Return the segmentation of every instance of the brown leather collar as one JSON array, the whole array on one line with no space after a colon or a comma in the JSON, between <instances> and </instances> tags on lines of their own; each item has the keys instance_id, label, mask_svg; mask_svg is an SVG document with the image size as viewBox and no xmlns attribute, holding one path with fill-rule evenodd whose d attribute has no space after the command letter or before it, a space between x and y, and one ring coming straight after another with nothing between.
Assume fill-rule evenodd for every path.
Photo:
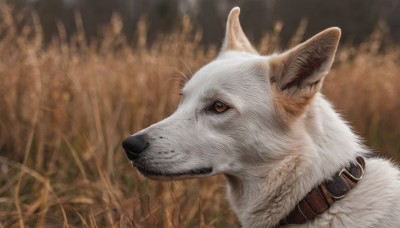
<instances>
[{"instance_id":1,"label":"brown leather collar","mask_svg":"<svg viewBox=\"0 0 400 228\"><path fill-rule=\"evenodd\" d=\"M333 178L322 183L309 192L296 206L289 214L289 215L280 221L280 225L293 224L302 224L308 221L312 221L315 217L324 212L336 201L344 197L351 189L355 187L358 181L362 179L364 173L365 163L364 157L358 156L355 162L348 167L344 168L335 174Z\"/></svg>"}]
</instances>

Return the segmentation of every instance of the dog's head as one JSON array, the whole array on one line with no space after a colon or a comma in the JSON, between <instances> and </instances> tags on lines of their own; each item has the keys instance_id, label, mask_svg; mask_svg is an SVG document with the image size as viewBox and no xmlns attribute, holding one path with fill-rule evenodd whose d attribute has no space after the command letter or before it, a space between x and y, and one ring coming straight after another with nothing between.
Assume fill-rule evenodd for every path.
<instances>
[{"instance_id":1,"label":"dog's head","mask_svg":"<svg viewBox=\"0 0 400 228\"><path fill-rule=\"evenodd\" d=\"M175 113L169 117L125 139L123 145L128 157L143 175L155 179L183 178L224 173L232 175L248 172L283 156L293 150L297 140L291 127L300 119L315 95L320 89L325 76L332 64L340 36L340 29L336 28L327 29L301 44L286 52L269 56L259 56L242 31L239 21L239 8L233 8L229 15L227 23L226 36L220 53L216 59L199 70L183 88L181 101Z\"/></svg>"}]
</instances>

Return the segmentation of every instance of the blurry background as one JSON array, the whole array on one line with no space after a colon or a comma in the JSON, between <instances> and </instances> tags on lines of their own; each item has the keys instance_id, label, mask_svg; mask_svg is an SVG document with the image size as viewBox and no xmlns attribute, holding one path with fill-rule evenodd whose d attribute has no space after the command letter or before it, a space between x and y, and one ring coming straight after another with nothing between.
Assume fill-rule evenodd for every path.
<instances>
[{"instance_id":1,"label":"blurry background","mask_svg":"<svg viewBox=\"0 0 400 228\"><path fill-rule=\"evenodd\" d=\"M284 26L281 32L280 43L285 45L293 35L295 31L302 22L307 24L304 36L308 37L327 27L334 26L339 26L343 32L342 41L352 44L357 44L366 40L379 23L384 23L389 34L389 38L400 43L400 0L371 0L331 1L327 2L316 0L251 0L247 1L231 0L132 0L1 0L14 5L13 13L19 15L36 11L43 29L44 41L48 42L60 32L56 23L62 23L65 27L68 38L77 31L75 15L78 11L81 15L85 34L89 40L101 38L103 27L108 24L113 14L118 14L121 18L123 25L123 32L131 41L137 31L138 22L143 17L147 22L147 38L150 44L161 36L174 32L181 23L183 15L189 16L196 30L202 31L202 43L219 45L223 36L226 15L233 6L240 6L242 10L242 23L248 35L257 44L264 34L272 31L276 22L283 22Z\"/></svg>"},{"instance_id":2,"label":"blurry background","mask_svg":"<svg viewBox=\"0 0 400 228\"><path fill-rule=\"evenodd\" d=\"M144 179L130 166L120 145L123 138L171 114L179 102L179 89L197 69L215 57L222 42L227 15L233 6L240 5L242 26L250 39L263 55L291 47L330 26L342 27L343 35L334 65L326 80L323 91L371 149L399 161L400 157L400 91L400 0L352 0L348 1L280 0L217 1L211 0L0 0L0 227L121 227L239 227L238 221L225 199L225 179L221 176L203 179L174 182L155 182Z\"/></svg>"}]
</instances>

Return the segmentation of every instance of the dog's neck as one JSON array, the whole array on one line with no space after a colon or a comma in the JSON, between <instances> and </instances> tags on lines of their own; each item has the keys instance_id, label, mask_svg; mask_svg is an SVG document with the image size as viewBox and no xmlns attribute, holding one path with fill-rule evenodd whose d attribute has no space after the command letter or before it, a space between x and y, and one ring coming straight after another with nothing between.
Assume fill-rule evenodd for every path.
<instances>
[{"instance_id":1,"label":"dog's neck","mask_svg":"<svg viewBox=\"0 0 400 228\"><path fill-rule=\"evenodd\" d=\"M297 182L296 175L290 175L296 171L296 163L292 160L296 158L290 157L276 165L276 168L269 172L266 176L260 177L247 175L246 178L234 176L226 175L228 183L228 191L229 197L244 228L245 227L272 227L285 215L284 212L289 212L291 209L288 204L294 200L288 201L285 197L296 195L288 191L292 191L294 182Z\"/></svg>"},{"instance_id":2,"label":"dog's neck","mask_svg":"<svg viewBox=\"0 0 400 228\"><path fill-rule=\"evenodd\" d=\"M296 132L301 139L302 144L293 146L296 150L281 152L286 155L278 161L274 161L273 164L267 164L263 167L253 167L259 171L255 172L248 170L242 175L226 175L228 183L228 191L229 197L244 227L273 227L294 208L298 201L302 199L312 188L330 177L342 167L354 160L357 155L363 151L362 146L358 143L358 139L337 113L335 113L328 102L319 93L313 101L304 116L297 122L303 126L296 129L306 129L302 132ZM260 169L265 170L265 176L252 175L259 172Z\"/></svg>"}]
</instances>

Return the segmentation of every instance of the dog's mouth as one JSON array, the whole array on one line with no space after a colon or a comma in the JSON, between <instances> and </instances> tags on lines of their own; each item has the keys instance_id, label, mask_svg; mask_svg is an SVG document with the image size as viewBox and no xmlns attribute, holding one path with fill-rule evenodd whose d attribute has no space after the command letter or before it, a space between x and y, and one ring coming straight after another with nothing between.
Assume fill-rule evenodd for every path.
<instances>
[{"instance_id":1,"label":"dog's mouth","mask_svg":"<svg viewBox=\"0 0 400 228\"><path fill-rule=\"evenodd\" d=\"M179 179L186 179L194 177L206 176L212 174L213 170L213 168L199 168L193 169L177 172L172 172L161 170L157 170L146 167L132 163L138 170L142 175L148 178L158 180Z\"/></svg>"}]
</instances>

